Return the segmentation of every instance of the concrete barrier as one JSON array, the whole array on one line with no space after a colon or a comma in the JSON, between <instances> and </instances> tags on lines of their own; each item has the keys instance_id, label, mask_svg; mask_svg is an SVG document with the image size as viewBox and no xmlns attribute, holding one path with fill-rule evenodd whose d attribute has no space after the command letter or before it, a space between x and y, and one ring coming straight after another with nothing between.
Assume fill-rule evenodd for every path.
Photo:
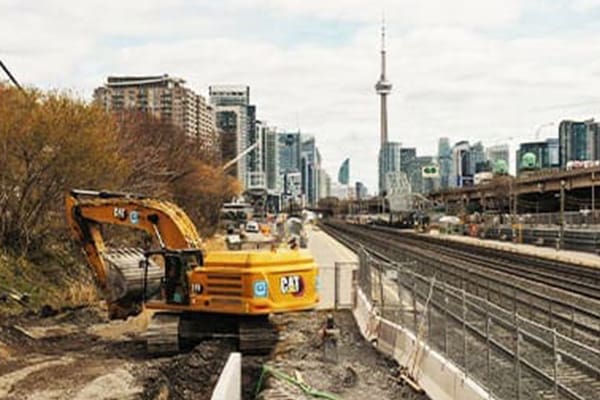
<instances>
[{"instance_id":1,"label":"concrete barrier","mask_svg":"<svg viewBox=\"0 0 600 400\"><path fill-rule=\"evenodd\" d=\"M230 353L228 360L220 375L210 400L241 400L242 396L241 378L242 372L241 353Z\"/></svg>"},{"instance_id":2,"label":"concrete barrier","mask_svg":"<svg viewBox=\"0 0 600 400\"><path fill-rule=\"evenodd\" d=\"M357 270L359 264L355 261L344 261L340 262L336 261L333 265L319 265L319 280L321 285L320 298L318 309L323 309L327 310L334 309L351 309L353 304L355 271Z\"/></svg>"},{"instance_id":3,"label":"concrete barrier","mask_svg":"<svg viewBox=\"0 0 600 400\"><path fill-rule=\"evenodd\" d=\"M400 325L381 318L373 307L369 303L367 298L359 287L357 290L356 301L353 311L354 317L361 332L366 339L375 343L380 351L392 357L402 366L415 373L413 377L432 400L484 400L496 399L476 382L468 377L454 364L439 353L435 351L423 341L417 339L413 333ZM416 362L414 355L419 347L420 354ZM377 328L373 329L374 324Z\"/></svg>"}]
</instances>

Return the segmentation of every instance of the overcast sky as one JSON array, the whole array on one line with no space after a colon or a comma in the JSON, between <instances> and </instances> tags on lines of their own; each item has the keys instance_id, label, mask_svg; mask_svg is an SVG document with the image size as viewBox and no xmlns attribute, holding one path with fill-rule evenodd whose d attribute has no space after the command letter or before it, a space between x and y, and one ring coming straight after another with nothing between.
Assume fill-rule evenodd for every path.
<instances>
[{"instance_id":1,"label":"overcast sky","mask_svg":"<svg viewBox=\"0 0 600 400\"><path fill-rule=\"evenodd\" d=\"M542 136L555 135L560 119L600 117L600 0L210 0L200 1L170 0L118 1L102 0L44 1L0 0L0 56L22 83L47 88L69 89L85 99L111 74L169 74L185 78L193 89L206 95L209 84L234 83L251 85L251 99L258 107L258 117L282 129L298 129L316 135L326 169L336 178L338 166L347 157L351 157L351 179L364 181L372 192L376 188L379 127L378 100L373 88L378 76L381 14L384 8L388 34L388 75L395 88L389 100L390 139L417 148L420 155L435 154L438 138L482 140L486 145L504 143L512 136L512 150L518 142L533 139L536 127L554 120L556 126L542 128Z\"/></svg>"}]
</instances>

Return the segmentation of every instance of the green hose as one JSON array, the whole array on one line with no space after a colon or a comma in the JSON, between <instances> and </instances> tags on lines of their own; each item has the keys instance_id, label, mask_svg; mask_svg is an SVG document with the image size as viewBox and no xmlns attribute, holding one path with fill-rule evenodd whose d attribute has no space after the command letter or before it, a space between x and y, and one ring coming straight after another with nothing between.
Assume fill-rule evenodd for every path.
<instances>
[{"instance_id":1,"label":"green hose","mask_svg":"<svg viewBox=\"0 0 600 400\"><path fill-rule=\"evenodd\" d=\"M326 392L320 391L312 387L305 383L299 381L291 376L284 373L272 367L265 365L263 365L261 374L258 381L255 393L255 397L258 396L260 390L261 390L264 378L266 374L272 374L275 378L283 380L296 386L302 390L305 394L309 395L314 398L318 398L330 400L341 400L341 398L335 395Z\"/></svg>"}]
</instances>

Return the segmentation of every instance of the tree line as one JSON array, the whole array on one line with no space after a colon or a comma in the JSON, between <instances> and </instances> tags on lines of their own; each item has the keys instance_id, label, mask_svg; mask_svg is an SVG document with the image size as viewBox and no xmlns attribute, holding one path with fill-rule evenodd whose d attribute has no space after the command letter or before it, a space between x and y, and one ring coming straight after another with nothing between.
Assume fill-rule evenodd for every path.
<instances>
[{"instance_id":1,"label":"tree line","mask_svg":"<svg viewBox=\"0 0 600 400\"><path fill-rule=\"evenodd\" d=\"M190 138L179 128L150 114L133 111L110 113L99 106L62 92L27 89L23 92L0 83L0 247L24 255L59 244L68 237L64 216L64 193L73 188L79 188L133 192L174 201L186 211L204 235L212 233L217 226L219 210L223 201L239 193L241 184L223 173L219 159L196 138Z\"/></svg>"}]
</instances>

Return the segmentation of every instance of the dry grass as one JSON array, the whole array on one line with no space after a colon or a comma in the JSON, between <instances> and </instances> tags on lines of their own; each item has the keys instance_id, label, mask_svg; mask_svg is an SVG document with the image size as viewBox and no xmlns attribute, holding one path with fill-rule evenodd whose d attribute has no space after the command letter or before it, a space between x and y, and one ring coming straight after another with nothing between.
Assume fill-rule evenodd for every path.
<instances>
[{"instance_id":1,"label":"dry grass","mask_svg":"<svg viewBox=\"0 0 600 400\"><path fill-rule=\"evenodd\" d=\"M46 305L56 309L79 306L97 303L99 297L90 273L84 266L65 256L53 259L45 257L43 265L39 261L35 263L22 257L12 256L0 250L0 292L7 292L19 295L26 294L29 298L25 304L11 299L6 302L0 302L0 316L23 313L28 310L36 312L42 307Z\"/></svg>"},{"instance_id":2,"label":"dry grass","mask_svg":"<svg viewBox=\"0 0 600 400\"><path fill-rule=\"evenodd\" d=\"M66 307L73 307L92 304L96 303L99 299L97 290L94 284L83 282L77 282L70 285L63 293L63 295L58 297L59 306Z\"/></svg>"}]
</instances>

